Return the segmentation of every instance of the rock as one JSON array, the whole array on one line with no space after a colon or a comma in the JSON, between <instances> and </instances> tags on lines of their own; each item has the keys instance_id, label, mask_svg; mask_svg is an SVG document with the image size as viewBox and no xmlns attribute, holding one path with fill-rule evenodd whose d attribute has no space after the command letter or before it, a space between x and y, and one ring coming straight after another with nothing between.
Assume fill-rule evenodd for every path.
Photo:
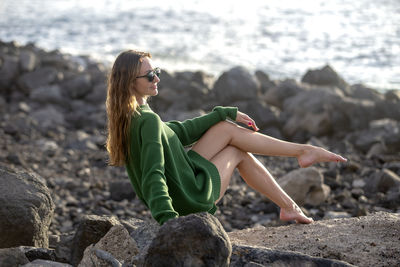
<instances>
[{"instance_id":1,"label":"rock","mask_svg":"<svg viewBox=\"0 0 400 267\"><path fill-rule=\"evenodd\" d=\"M86 248L84 255L81 261L78 266L83 267L91 267L89 266L98 267L102 266L106 267L110 264L104 260L99 258L96 254L96 250L100 250L105 251L111 254L113 258L123 263L128 263L132 262L132 258L137 255L139 251L135 241L131 238L128 232L123 225L114 225L107 233L97 244L93 245L93 244Z\"/></svg>"},{"instance_id":2,"label":"rock","mask_svg":"<svg viewBox=\"0 0 400 267\"><path fill-rule=\"evenodd\" d=\"M20 69L24 72L30 72L34 70L39 64L40 63L38 58L36 54L34 52L27 50L22 50L19 57L20 67Z\"/></svg>"},{"instance_id":3,"label":"rock","mask_svg":"<svg viewBox=\"0 0 400 267\"><path fill-rule=\"evenodd\" d=\"M370 215L353 218L348 218L325 220L317 221L308 225L291 225L276 227L266 227L236 231L228 233L234 249L236 245L249 246L256 246L260 248L301 253L314 257L322 257L326 259L340 260L358 266L397 266L400 261L400 256L398 252L398 245L400 233L400 214L383 212L379 212ZM306 265L309 266L320 266L318 265Z\"/></svg>"},{"instance_id":4,"label":"rock","mask_svg":"<svg viewBox=\"0 0 400 267\"><path fill-rule=\"evenodd\" d=\"M70 262L75 266L81 261L84 251L89 245L97 243L113 226L119 224L118 220L114 217L102 216L91 215L87 215L82 218L80 223L73 239L72 244L71 258Z\"/></svg>"},{"instance_id":5,"label":"rock","mask_svg":"<svg viewBox=\"0 0 400 267\"><path fill-rule=\"evenodd\" d=\"M228 236L220 223L215 217L207 213L202 213L198 214L194 214L170 220L163 224L158 233L152 242L145 257L144 266L228 266L232 249Z\"/></svg>"},{"instance_id":6,"label":"rock","mask_svg":"<svg viewBox=\"0 0 400 267\"><path fill-rule=\"evenodd\" d=\"M55 207L51 197L50 192L42 179L33 174L19 171L14 171L0 166L0 247L11 247L23 245L27 246L48 247L48 231Z\"/></svg>"},{"instance_id":7,"label":"rock","mask_svg":"<svg viewBox=\"0 0 400 267\"><path fill-rule=\"evenodd\" d=\"M378 143L383 145L390 152L400 151L400 122L390 119L382 119L380 120L375 120L370 122L368 129L357 131L349 134L347 138L354 146L360 150L365 153L369 151L373 145Z\"/></svg>"},{"instance_id":8,"label":"rock","mask_svg":"<svg viewBox=\"0 0 400 267\"><path fill-rule=\"evenodd\" d=\"M92 88L91 82L91 78L89 74L82 74L74 76L72 79L63 82L61 86L64 92L72 99L79 99L83 98L88 94L91 92Z\"/></svg>"},{"instance_id":9,"label":"rock","mask_svg":"<svg viewBox=\"0 0 400 267\"><path fill-rule=\"evenodd\" d=\"M275 83L271 80L270 79L268 75L265 72L258 70L255 73L255 75L260 84L261 89L261 93L263 93L267 92L270 88L275 86Z\"/></svg>"},{"instance_id":10,"label":"rock","mask_svg":"<svg viewBox=\"0 0 400 267\"><path fill-rule=\"evenodd\" d=\"M249 100L257 98L260 89L260 85L258 81L254 76L250 74L248 70L242 67L235 67L224 73L220 76L214 85L213 91L221 104L225 105L237 101Z\"/></svg>"},{"instance_id":11,"label":"rock","mask_svg":"<svg viewBox=\"0 0 400 267\"><path fill-rule=\"evenodd\" d=\"M390 90L386 91L385 95L385 99L388 101L393 102L400 102L400 90Z\"/></svg>"},{"instance_id":12,"label":"rock","mask_svg":"<svg viewBox=\"0 0 400 267\"><path fill-rule=\"evenodd\" d=\"M349 218L352 216L346 212L342 211L329 211L325 213L324 218L325 219L334 219L345 218Z\"/></svg>"},{"instance_id":13,"label":"rock","mask_svg":"<svg viewBox=\"0 0 400 267\"><path fill-rule=\"evenodd\" d=\"M150 220L143 220L132 218L128 220L122 220L121 222L124 226L129 232L131 237L135 240L139 249L141 253L145 254L152 241L155 237L160 228L160 226L154 219Z\"/></svg>"},{"instance_id":14,"label":"rock","mask_svg":"<svg viewBox=\"0 0 400 267\"><path fill-rule=\"evenodd\" d=\"M383 171L376 173L378 174L374 177L377 181L377 188L379 192L386 192L397 187L398 189L400 186L400 177L396 174L388 169L384 169Z\"/></svg>"},{"instance_id":15,"label":"rock","mask_svg":"<svg viewBox=\"0 0 400 267\"><path fill-rule=\"evenodd\" d=\"M16 248L10 248L0 249L0 267L20 266L24 264L29 263L29 261L22 250L20 248L14 247Z\"/></svg>"},{"instance_id":16,"label":"rock","mask_svg":"<svg viewBox=\"0 0 400 267\"><path fill-rule=\"evenodd\" d=\"M263 248L251 246L234 245L231 260L230 267L239 267L243 266L250 267L262 266L281 267L290 267L294 266L298 267L319 266L330 267L328 266L337 267L346 267L355 266L342 261L326 259L318 257L312 257L301 253L290 251L286 251L272 250L267 248Z\"/></svg>"},{"instance_id":17,"label":"rock","mask_svg":"<svg viewBox=\"0 0 400 267\"><path fill-rule=\"evenodd\" d=\"M37 121L40 127L40 131L44 133L49 132L47 131L53 130L58 126L66 125L65 124L64 115L55 108L52 106L46 106L44 107L33 112L32 112L31 116Z\"/></svg>"},{"instance_id":18,"label":"rock","mask_svg":"<svg viewBox=\"0 0 400 267\"><path fill-rule=\"evenodd\" d=\"M46 86L38 87L32 90L31 95L30 93L30 98L35 101L42 104L47 104L47 103L67 106L67 103L62 95L61 87L58 85L48 85Z\"/></svg>"},{"instance_id":19,"label":"rock","mask_svg":"<svg viewBox=\"0 0 400 267\"><path fill-rule=\"evenodd\" d=\"M316 85L335 86L341 89L346 95L350 95L350 89L349 91L348 85L343 79L343 78L338 75L335 70L333 70L331 66L327 65L320 69L312 70L308 70L306 74L302 77L301 81L307 83Z\"/></svg>"},{"instance_id":20,"label":"rock","mask_svg":"<svg viewBox=\"0 0 400 267\"><path fill-rule=\"evenodd\" d=\"M356 84L351 86L351 97L358 99L364 99L369 100L375 102L384 100L384 95L381 94L377 91L371 88L369 88L362 84Z\"/></svg>"},{"instance_id":21,"label":"rock","mask_svg":"<svg viewBox=\"0 0 400 267\"><path fill-rule=\"evenodd\" d=\"M319 205L326 200L330 191L329 187L323 184L324 179L321 171L320 171L314 167L310 167L308 168L295 170L290 172L276 181L279 183L279 184L288 195L299 205L308 204L316 206Z\"/></svg>"},{"instance_id":22,"label":"rock","mask_svg":"<svg viewBox=\"0 0 400 267\"><path fill-rule=\"evenodd\" d=\"M19 266L22 267L72 267L72 265L64 263L57 262L53 261L45 260L38 259L26 264Z\"/></svg>"},{"instance_id":23,"label":"rock","mask_svg":"<svg viewBox=\"0 0 400 267\"><path fill-rule=\"evenodd\" d=\"M3 62L0 66L0 94L4 91L9 90L13 81L17 76L18 75L19 67L18 65L19 61L17 57L6 55L1 55L0 53L0 58Z\"/></svg>"},{"instance_id":24,"label":"rock","mask_svg":"<svg viewBox=\"0 0 400 267\"><path fill-rule=\"evenodd\" d=\"M25 256L27 257L29 261L33 261L37 259L47 260L56 261L56 255L54 250L50 249L33 247L22 246L18 248L24 252Z\"/></svg>"},{"instance_id":25,"label":"rock","mask_svg":"<svg viewBox=\"0 0 400 267\"><path fill-rule=\"evenodd\" d=\"M111 182L109 186L110 194L110 198L116 201L120 201L124 199L126 199L130 200L134 199L136 195L134 191L130 182L128 181L117 181L115 182Z\"/></svg>"},{"instance_id":26,"label":"rock","mask_svg":"<svg viewBox=\"0 0 400 267\"><path fill-rule=\"evenodd\" d=\"M263 97L263 98L267 103L277 107L281 109L283 108L283 104L285 100L297 94L297 93L305 91L306 89L300 86L295 80L291 79L287 79L281 82L280 82L275 86L270 87Z\"/></svg>"},{"instance_id":27,"label":"rock","mask_svg":"<svg viewBox=\"0 0 400 267\"><path fill-rule=\"evenodd\" d=\"M62 79L62 74L58 72L56 68L52 67L44 67L40 68L35 70L36 71L26 73L22 75L18 78L17 83L22 92L28 95L29 95L32 90L38 87L45 86L49 85L57 81Z\"/></svg>"},{"instance_id":28,"label":"rock","mask_svg":"<svg viewBox=\"0 0 400 267\"><path fill-rule=\"evenodd\" d=\"M279 118L279 111L275 108L267 105L257 100L252 101L245 101L235 102L231 105L237 107L240 111L245 113L255 120L256 124L260 129L264 129L270 127L276 127L279 129L281 125Z\"/></svg>"},{"instance_id":29,"label":"rock","mask_svg":"<svg viewBox=\"0 0 400 267\"><path fill-rule=\"evenodd\" d=\"M106 83L102 83L94 86L90 93L88 93L85 97L85 101L94 104L104 104L106 100L107 94L107 88Z\"/></svg>"}]
</instances>

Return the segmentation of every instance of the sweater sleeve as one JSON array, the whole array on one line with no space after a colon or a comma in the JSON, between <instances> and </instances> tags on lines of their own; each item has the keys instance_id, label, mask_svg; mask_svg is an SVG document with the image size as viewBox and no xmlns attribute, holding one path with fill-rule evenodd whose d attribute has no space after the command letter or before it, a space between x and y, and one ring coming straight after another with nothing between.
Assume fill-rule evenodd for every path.
<instances>
[{"instance_id":1,"label":"sweater sleeve","mask_svg":"<svg viewBox=\"0 0 400 267\"><path fill-rule=\"evenodd\" d=\"M141 160L142 178L141 185L143 197L151 212L154 219L161 224L172 218L178 217L179 215L174 209L172 205L172 200L169 195L166 181L164 165L164 157L163 148L161 140L161 133L162 129L161 120L154 114L146 114L141 127L141 139L142 143L141 148Z\"/></svg>"},{"instance_id":2,"label":"sweater sleeve","mask_svg":"<svg viewBox=\"0 0 400 267\"><path fill-rule=\"evenodd\" d=\"M213 111L205 115L191 119L186 120L182 122L176 121L170 121L166 123L176 134L184 146L190 145L197 141L210 127L219 122L227 119L228 117L233 120L236 120L237 112L238 109L235 107L224 107L218 106L213 109Z\"/></svg>"}]
</instances>

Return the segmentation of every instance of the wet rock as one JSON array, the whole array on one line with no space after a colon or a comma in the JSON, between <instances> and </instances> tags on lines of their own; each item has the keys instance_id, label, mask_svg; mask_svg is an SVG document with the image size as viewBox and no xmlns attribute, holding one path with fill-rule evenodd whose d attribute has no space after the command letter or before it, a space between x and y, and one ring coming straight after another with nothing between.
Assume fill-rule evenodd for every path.
<instances>
[{"instance_id":1,"label":"wet rock","mask_svg":"<svg viewBox=\"0 0 400 267\"><path fill-rule=\"evenodd\" d=\"M89 215L85 215L82 219L78 227L73 239L72 244L71 258L70 262L75 266L80 262L83 256L84 251L89 245L97 243L113 226L119 224L118 220L113 217L103 216Z\"/></svg>"},{"instance_id":2,"label":"wet rock","mask_svg":"<svg viewBox=\"0 0 400 267\"><path fill-rule=\"evenodd\" d=\"M250 74L248 70L242 67L235 67L224 73L219 77L214 86L213 91L220 102L225 105L225 104L232 103L236 101L255 99L257 96L260 89L260 85L258 81L254 76Z\"/></svg>"},{"instance_id":3,"label":"wet rock","mask_svg":"<svg viewBox=\"0 0 400 267\"><path fill-rule=\"evenodd\" d=\"M132 258L137 255L139 251L135 241L131 238L128 232L123 225L116 225L111 228L103 238L101 238L99 242L91 245L85 249L84 255L81 261L78 266L83 267L99 267L103 266L105 267L109 266L109 262L102 259L97 256L96 251L101 250L107 252L112 255L112 257L122 263L128 263L132 262Z\"/></svg>"},{"instance_id":4,"label":"wet rock","mask_svg":"<svg viewBox=\"0 0 400 267\"><path fill-rule=\"evenodd\" d=\"M27 246L48 247L48 231L54 210L54 204L51 197L50 192L42 179L33 174L19 171L14 171L8 168L0 167L0 227L1 231L0 236L0 247L10 247L23 245Z\"/></svg>"},{"instance_id":5,"label":"wet rock","mask_svg":"<svg viewBox=\"0 0 400 267\"><path fill-rule=\"evenodd\" d=\"M207 213L202 213L198 214L194 214L167 221L160 229L157 235L152 242L145 257L144 266L228 266L232 248L228 237L222 226L216 218Z\"/></svg>"},{"instance_id":6,"label":"wet rock","mask_svg":"<svg viewBox=\"0 0 400 267\"><path fill-rule=\"evenodd\" d=\"M278 183L284 190L296 203L300 205L307 204L314 205L318 205L325 201L329 194L330 190L328 186L323 183L324 179L321 171L313 167L308 168L295 170L290 172L284 176L278 179Z\"/></svg>"}]
</instances>

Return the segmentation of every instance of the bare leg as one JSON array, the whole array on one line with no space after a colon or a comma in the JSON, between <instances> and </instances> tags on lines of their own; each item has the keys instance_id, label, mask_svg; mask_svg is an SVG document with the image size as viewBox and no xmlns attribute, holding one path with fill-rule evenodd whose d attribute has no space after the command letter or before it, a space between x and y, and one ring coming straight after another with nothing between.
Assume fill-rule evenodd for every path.
<instances>
[{"instance_id":1,"label":"bare leg","mask_svg":"<svg viewBox=\"0 0 400 267\"><path fill-rule=\"evenodd\" d=\"M297 157L300 167L307 167L318 162L327 162L332 161L343 162L347 160L342 157L322 148L309 145L298 144L284 141L262 134L249 130L232 123L226 122L220 122L208 130L193 147L194 150L209 160L224 148L229 145L234 146L245 152L249 152L255 154L259 154L269 156L278 156Z\"/></svg>"},{"instance_id":2,"label":"bare leg","mask_svg":"<svg viewBox=\"0 0 400 267\"><path fill-rule=\"evenodd\" d=\"M336 161L347 161L340 156L321 148L308 145L304 145L292 143L280 140L261 134L249 130L228 122L221 122L208 130L193 147L193 150L212 162L216 165L221 177L221 187L220 198L224 195L234 170L237 166L242 176L248 184L256 190L265 195L281 208L280 218L285 221L290 220L294 220L300 223L309 223L313 220L305 216L301 210L289 196L284 192L264 166L255 158L247 152L273 156L282 156L297 157L300 167L307 167L317 162Z\"/></svg>"},{"instance_id":3,"label":"bare leg","mask_svg":"<svg viewBox=\"0 0 400 267\"><path fill-rule=\"evenodd\" d=\"M281 220L288 221L293 220L299 223L310 223L314 220L305 216L301 210L296 204L282 189L276 182L272 176L268 171L254 156L249 153L246 153L232 146L228 146L211 159L211 160L216 166L220 174L221 180L221 187L220 196L216 203L223 197L231 179L234 169L238 167L240 174L249 186L266 196L281 208L280 217Z\"/></svg>"}]
</instances>

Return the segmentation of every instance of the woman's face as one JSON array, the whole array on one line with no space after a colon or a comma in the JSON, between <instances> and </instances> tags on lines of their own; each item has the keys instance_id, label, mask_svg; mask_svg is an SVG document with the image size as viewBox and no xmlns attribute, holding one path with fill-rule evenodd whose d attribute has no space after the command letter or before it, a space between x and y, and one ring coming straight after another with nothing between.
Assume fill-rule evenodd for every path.
<instances>
[{"instance_id":1,"label":"woman's face","mask_svg":"<svg viewBox=\"0 0 400 267\"><path fill-rule=\"evenodd\" d=\"M158 90L157 85L160 81L159 77L155 75L154 79L150 82L147 77L144 77L136 78L135 83L136 87L135 85L134 93L137 99L143 99L149 96L154 96L158 94ZM144 76L155 69L150 58L146 57L144 57L143 59L142 57L142 62L140 71L139 76Z\"/></svg>"}]
</instances>

